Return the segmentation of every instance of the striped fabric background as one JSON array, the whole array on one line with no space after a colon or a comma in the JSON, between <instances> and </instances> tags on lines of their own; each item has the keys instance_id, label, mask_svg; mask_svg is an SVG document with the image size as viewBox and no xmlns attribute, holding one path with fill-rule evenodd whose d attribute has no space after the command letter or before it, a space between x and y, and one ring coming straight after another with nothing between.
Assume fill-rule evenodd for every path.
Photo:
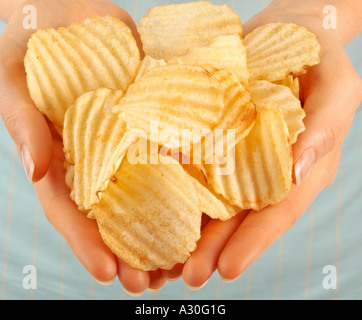
<instances>
[{"instance_id":1,"label":"striped fabric background","mask_svg":"<svg viewBox=\"0 0 362 320\"><path fill-rule=\"evenodd\" d=\"M200 291L195 292L188 289L181 279L167 284L162 291L156 294L146 293L142 298L149 299L362 299L362 293L362 113L360 108L357 113L353 125L344 145L340 167L334 185L320 195L293 228L271 246L262 257L253 264L237 281L227 284L222 282L216 273L205 287ZM49 223L46 219L16 154L15 148L2 122L0 126L0 299L132 299L122 290L122 286L118 282L106 287L100 285L91 277L74 256L67 244ZM267 1L261 0L227 1L215 0L216 4L227 4L237 11L243 23L266 6ZM124 8L137 20L145 14L150 7L172 3L178 3L187 1L145 0L123 1L114 1ZM361 36L348 45L346 49L358 72L362 77L362 38ZM327 290L323 288L323 268L328 265L336 266L338 274L338 286L336 290ZM37 270L37 290L27 290L23 289L23 268L28 265L35 265ZM0 33L5 29L5 24L0 24Z\"/></svg>"}]
</instances>

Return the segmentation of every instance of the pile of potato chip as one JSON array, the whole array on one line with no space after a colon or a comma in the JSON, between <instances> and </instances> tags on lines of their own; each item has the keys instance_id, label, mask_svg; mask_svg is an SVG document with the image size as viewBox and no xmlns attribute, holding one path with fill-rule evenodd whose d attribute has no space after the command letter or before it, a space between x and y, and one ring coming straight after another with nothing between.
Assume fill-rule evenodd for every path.
<instances>
[{"instance_id":1,"label":"pile of potato chip","mask_svg":"<svg viewBox=\"0 0 362 320\"><path fill-rule=\"evenodd\" d=\"M244 209L259 210L278 203L287 197L291 190L293 161L292 146L304 129L303 120L305 115L300 102L298 76L308 67L319 63L320 46L315 35L304 27L291 23L272 23L261 26L245 37L239 17L226 5L218 6L206 1L152 8L139 22L138 30L141 36L145 57L141 60L141 55L131 31L123 22L113 17L93 17L67 28L39 30L29 40L25 63L29 91L37 108L48 117L63 139L65 156L66 182L70 189L70 195L80 209L97 221L103 240L118 257L134 267L142 270L171 269L176 263L184 263L196 247L200 234L202 213L214 219L228 220ZM197 132L221 132L222 156L229 152L233 155L226 164L218 161L216 152L197 158L191 151L197 148L214 148L219 141L202 136ZM188 131L189 149L178 138ZM156 122L162 135L155 137L151 129ZM230 162L235 169L227 174L223 173ZM231 144L227 137L231 129L235 136Z\"/></svg>"}]
</instances>

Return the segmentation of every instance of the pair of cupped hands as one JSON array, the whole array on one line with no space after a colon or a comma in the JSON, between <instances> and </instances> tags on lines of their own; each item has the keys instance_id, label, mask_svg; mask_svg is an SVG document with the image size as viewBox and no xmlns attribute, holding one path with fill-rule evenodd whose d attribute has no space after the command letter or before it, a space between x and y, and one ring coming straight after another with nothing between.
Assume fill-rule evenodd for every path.
<instances>
[{"instance_id":1,"label":"pair of cupped hands","mask_svg":"<svg viewBox=\"0 0 362 320\"><path fill-rule=\"evenodd\" d=\"M88 17L110 15L117 17L130 27L141 48L141 43L134 20L123 10L109 0L82 0L34 1L26 1L14 11L0 40L0 114L12 138L16 143L18 154L31 181L48 220L68 243L75 255L94 278L103 284L112 283L117 277L127 292L133 295L141 294L147 289L153 292L162 288L167 280L176 280L182 276L186 284L193 289L201 288L216 270L224 281L234 281L249 266L280 236L289 229L306 210L318 194L333 183L338 167L342 145L361 100L361 83L342 45L353 37L346 32L323 29L320 15L308 11L315 1L276 0L244 25L245 34L268 22L293 22L306 26L316 33L322 46L321 63L300 77L301 99L307 116L305 120L306 131L300 136L297 143L293 146L295 183L288 198L276 206L270 206L259 212L242 212L229 221L224 222L217 220L204 221L201 238L195 251L184 265L177 265L171 270L161 270L146 272L134 269L116 257L104 243L99 233L96 221L88 219L84 213L79 212L76 205L69 197L69 190L65 183L64 157L62 141L46 119L35 107L28 92L23 60L26 52L28 39L34 31L23 28L23 8L29 3L37 8L37 28L59 27L82 21Z\"/></svg>"}]
</instances>

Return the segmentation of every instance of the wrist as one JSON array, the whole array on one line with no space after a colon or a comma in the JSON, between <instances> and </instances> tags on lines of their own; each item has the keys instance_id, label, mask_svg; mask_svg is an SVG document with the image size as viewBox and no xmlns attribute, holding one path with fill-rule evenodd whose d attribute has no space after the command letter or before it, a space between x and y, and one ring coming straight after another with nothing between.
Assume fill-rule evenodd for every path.
<instances>
[{"instance_id":1,"label":"wrist","mask_svg":"<svg viewBox=\"0 0 362 320\"><path fill-rule=\"evenodd\" d=\"M25 0L0 0L0 20L5 21L3 22L8 23L11 17L15 11L24 1Z\"/></svg>"}]
</instances>

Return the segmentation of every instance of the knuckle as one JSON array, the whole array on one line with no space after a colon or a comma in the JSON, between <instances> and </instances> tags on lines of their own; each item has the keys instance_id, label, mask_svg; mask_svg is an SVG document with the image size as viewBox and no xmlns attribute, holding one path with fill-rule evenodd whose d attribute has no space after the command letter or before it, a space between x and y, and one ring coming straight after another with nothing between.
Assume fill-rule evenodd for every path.
<instances>
[{"instance_id":1,"label":"knuckle","mask_svg":"<svg viewBox=\"0 0 362 320\"><path fill-rule=\"evenodd\" d=\"M17 127L18 117L15 113L11 112L7 112L3 117L3 121L8 131L12 137L16 136L17 132Z\"/></svg>"},{"instance_id":2,"label":"knuckle","mask_svg":"<svg viewBox=\"0 0 362 320\"><path fill-rule=\"evenodd\" d=\"M322 186L321 191L325 190L331 187L337 179L339 171L340 159L341 155L341 151L342 150L338 149L330 155L331 163L331 164L327 166L328 170L326 170L326 181L324 185Z\"/></svg>"},{"instance_id":3,"label":"knuckle","mask_svg":"<svg viewBox=\"0 0 362 320\"><path fill-rule=\"evenodd\" d=\"M324 154L325 154L332 150L333 148L339 140L339 138L341 134L342 129L340 124L335 121L330 120L326 125L323 130L321 135L322 143Z\"/></svg>"}]
</instances>

